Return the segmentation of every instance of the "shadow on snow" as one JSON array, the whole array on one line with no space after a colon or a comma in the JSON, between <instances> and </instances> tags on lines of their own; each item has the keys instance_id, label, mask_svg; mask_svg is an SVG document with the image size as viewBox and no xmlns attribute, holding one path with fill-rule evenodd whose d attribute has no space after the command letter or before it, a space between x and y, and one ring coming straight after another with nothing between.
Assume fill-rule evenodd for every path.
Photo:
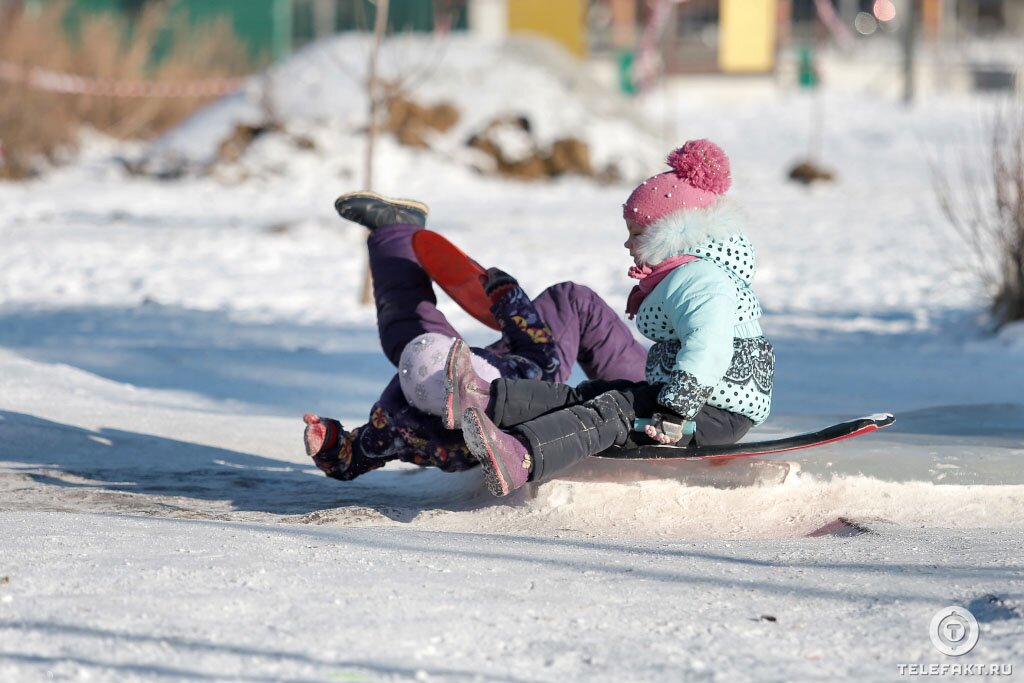
<instances>
[{"instance_id":1,"label":"shadow on snow","mask_svg":"<svg viewBox=\"0 0 1024 683\"><path fill-rule=\"evenodd\" d=\"M113 429L88 430L19 413L0 411L0 461L11 463L3 469L23 472L39 483L96 492L117 492L158 496L176 496L227 503L233 511L249 511L295 516L325 509L364 507L396 521L410 521L424 510L465 510L493 503L493 498L483 490L480 475L477 471L449 474L432 468L402 469L392 465L350 482L340 482L324 477L312 464L305 466L245 453L190 442ZM196 509L191 516L216 516L220 508L208 510ZM155 500L145 508L162 508Z\"/></svg>"}]
</instances>

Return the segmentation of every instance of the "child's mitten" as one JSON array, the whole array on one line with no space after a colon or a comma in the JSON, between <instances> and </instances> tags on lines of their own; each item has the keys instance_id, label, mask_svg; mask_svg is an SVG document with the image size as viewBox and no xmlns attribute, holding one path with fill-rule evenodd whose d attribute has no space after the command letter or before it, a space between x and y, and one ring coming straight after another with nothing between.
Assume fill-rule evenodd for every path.
<instances>
[{"instance_id":1,"label":"child's mitten","mask_svg":"<svg viewBox=\"0 0 1024 683\"><path fill-rule=\"evenodd\" d=\"M501 296L513 288L518 287L518 283L516 279L498 268L487 268L486 275L479 276L485 292L492 302L497 302Z\"/></svg>"}]
</instances>

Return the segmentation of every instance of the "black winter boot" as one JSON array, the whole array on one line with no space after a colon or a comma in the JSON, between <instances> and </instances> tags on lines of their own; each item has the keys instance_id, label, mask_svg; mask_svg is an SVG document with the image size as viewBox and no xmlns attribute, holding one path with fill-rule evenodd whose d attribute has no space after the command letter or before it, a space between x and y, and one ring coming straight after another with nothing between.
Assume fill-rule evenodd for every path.
<instances>
[{"instance_id":1,"label":"black winter boot","mask_svg":"<svg viewBox=\"0 0 1024 683\"><path fill-rule=\"evenodd\" d=\"M362 225L372 231L378 227L386 225L402 224L424 226L429 210L426 204L414 200L389 198L371 191L363 191L344 194L335 200L335 208L341 217Z\"/></svg>"}]
</instances>

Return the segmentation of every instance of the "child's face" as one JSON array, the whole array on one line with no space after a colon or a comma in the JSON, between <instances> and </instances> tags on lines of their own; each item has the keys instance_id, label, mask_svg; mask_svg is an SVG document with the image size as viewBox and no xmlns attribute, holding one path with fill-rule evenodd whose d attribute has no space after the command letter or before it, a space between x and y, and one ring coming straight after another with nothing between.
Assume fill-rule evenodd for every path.
<instances>
[{"instance_id":1,"label":"child's face","mask_svg":"<svg viewBox=\"0 0 1024 683\"><path fill-rule=\"evenodd\" d=\"M644 233L645 228L627 219L626 224L629 236L623 246L630 251L630 255L633 259L635 264L639 266L641 262L636 254L636 250L638 245L637 240Z\"/></svg>"}]
</instances>

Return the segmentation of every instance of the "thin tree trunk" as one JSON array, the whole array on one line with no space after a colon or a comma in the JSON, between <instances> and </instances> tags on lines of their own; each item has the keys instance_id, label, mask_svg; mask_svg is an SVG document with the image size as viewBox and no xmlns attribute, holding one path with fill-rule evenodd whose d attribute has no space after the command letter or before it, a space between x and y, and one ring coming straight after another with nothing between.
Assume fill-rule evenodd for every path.
<instances>
[{"instance_id":1,"label":"thin tree trunk","mask_svg":"<svg viewBox=\"0 0 1024 683\"><path fill-rule=\"evenodd\" d=\"M314 34L318 40L331 36L336 32L337 17L337 9L336 0L316 0L314 7Z\"/></svg>"},{"instance_id":2,"label":"thin tree trunk","mask_svg":"<svg viewBox=\"0 0 1024 683\"><path fill-rule=\"evenodd\" d=\"M912 104L916 92L915 76L916 48L919 14L918 0L905 0L905 23L902 34L904 84L903 100L906 105Z\"/></svg>"},{"instance_id":3,"label":"thin tree trunk","mask_svg":"<svg viewBox=\"0 0 1024 683\"><path fill-rule=\"evenodd\" d=\"M376 138L378 130L378 118L380 101L377 69L380 47L386 30L389 6L389 0L376 0L376 11L374 33L374 42L370 54L367 85L369 104L369 124L367 132L367 141L365 161L365 189L373 190L374 153ZM367 263L360 301L362 305L367 305L371 302L373 294L373 285L371 272Z\"/></svg>"}]
</instances>

